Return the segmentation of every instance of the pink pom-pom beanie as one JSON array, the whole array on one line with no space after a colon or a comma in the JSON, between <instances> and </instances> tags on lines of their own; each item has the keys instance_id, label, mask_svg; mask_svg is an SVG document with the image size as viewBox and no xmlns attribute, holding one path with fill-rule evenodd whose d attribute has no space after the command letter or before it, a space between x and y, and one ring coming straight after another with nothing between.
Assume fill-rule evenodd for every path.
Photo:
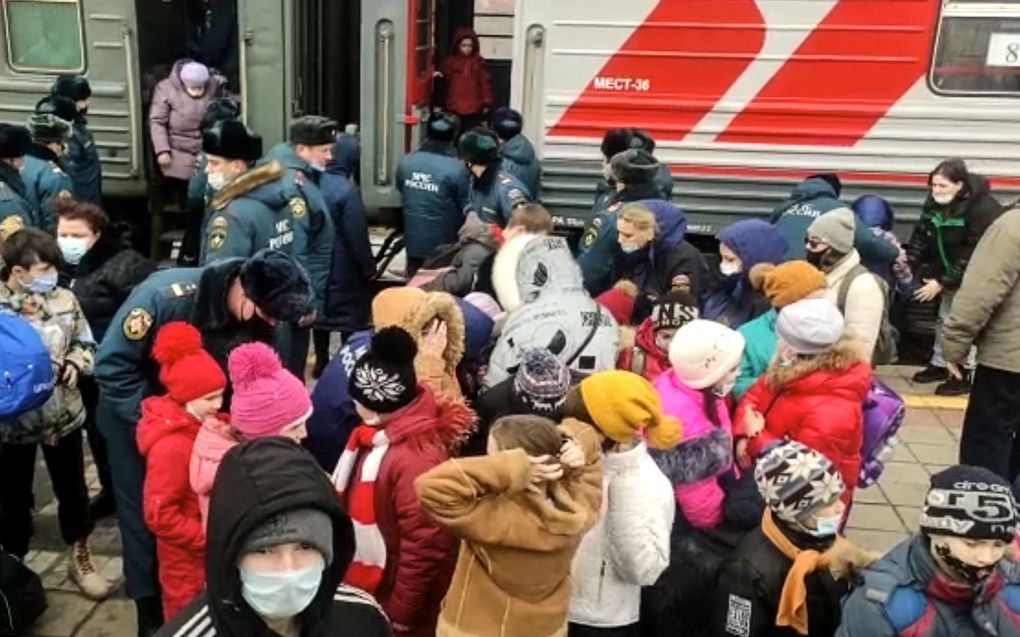
<instances>
[{"instance_id":1,"label":"pink pom-pom beanie","mask_svg":"<svg viewBox=\"0 0 1020 637\"><path fill-rule=\"evenodd\" d=\"M308 391L301 381L282 367L280 359L274 350L264 343L256 342L239 346L230 353L228 360L228 370L234 394L230 406L231 424L247 439L279 435L285 429L306 419L311 415L312 407Z\"/></svg>"}]
</instances>

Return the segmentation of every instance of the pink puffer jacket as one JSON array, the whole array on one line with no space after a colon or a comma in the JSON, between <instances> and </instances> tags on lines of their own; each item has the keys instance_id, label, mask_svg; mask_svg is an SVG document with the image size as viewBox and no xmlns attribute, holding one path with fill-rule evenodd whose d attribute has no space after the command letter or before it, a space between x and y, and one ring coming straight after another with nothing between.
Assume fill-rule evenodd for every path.
<instances>
[{"instance_id":1,"label":"pink puffer jacket","mask_svg":"<svg viewBox=\"0 0 1020 637\"><path fill-rule=\"evenodd\" d=\"M679 419L683 425L684 440L674 449L652 454L655 461L674 486L677 502L688 522L695 528L704 530L713 528L721 522L724 493L717 478L728 471L734 471L732 430L730 418L724 399L718 399L716 406L720 426L716 426L706 415L704 409L704 398L701 392L687 387L670 368L652 383L661 397L664 412Z\"/></svg>"},{"instance_id":2,"label":"pink puffer jacket","mask_svg":"<svg viewBox=\"0 0 1020 637\"><path fill-rule=\"evenodd\" d=\"M229 424L223 420L211 418L204 422L195 440L190 461L189 476L191 487L198 497L203 526L207 526L210 495L218 469L223 457L238 442L232 438Z\"/></svg>"}]
</instances>

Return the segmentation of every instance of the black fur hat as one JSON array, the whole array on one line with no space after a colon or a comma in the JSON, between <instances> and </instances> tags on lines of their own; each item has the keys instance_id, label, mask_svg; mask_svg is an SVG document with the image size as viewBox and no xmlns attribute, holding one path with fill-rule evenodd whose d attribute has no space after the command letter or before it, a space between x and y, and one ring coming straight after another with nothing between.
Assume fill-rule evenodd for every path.
<instances>
[{"instance_id":1,"label":"black fur hat","mask_svg":"<svg viewBox=\"0 0 1020 637\"><path fill-rule=\"evenodd\" d=\"M76 102L87 99L92 96L92 92L88 79L81 75L59 75L53 84L51 92L56 95L68 98Z\"/></svg>"},{"instance_id":2,"label":"black fur hat","mask_svg":"<svg viewBox=\"0 0 1020 637\"><path fill-rule=\"evenodd\" d=\"M30 117L27 122L27 126L33 140L41 144L52 143L65 143L71 134L71 127L69 122L58 117L52 114L37 114Z\"/></svg>"},{"instance_id":3,"label":"black fur hat","mask_svg":"<svg viewBox=\"0 0 1020 637\"><path fill-rule=\"evenodd\" d=\"M240 116L240 107L237 101L228 97L224 97L211 100L205 110L200 126L200 130L205 131L213 127L216 123L226 120L237 120Z\"/></svg>"},{"instance_id":4,"label":"black fur hat","mask_svg":"<svg viewBox=\"0 0 1020 637\"><path fill-rule=\"evenodd\" d=\"M0 123L0 159L10 159L22 157L25 155L32 141L29 131L26 127L8 124L4 123Z\"/></svg>"},{"instance_id":5,"label":"black fur hat","mask_svg":"<svg viewBox=\"0 0 1020 637\"><path fill-rule=\"evenodd\" d=\"M426 134L428 139L440 142L452 143L457 137L460 125L460 120L456 115L448 113L435 113L429 117L426 127Z\"/></svg>"},{"instance_id":6,"label":"black fur hat","mask_svg":"<svg viewBox=\"0 0 1020 637\"><path fill-rule=\"evenodd\" d=\"M77 117L78 113L74 101L69 98L56 95L50 95L40 100L36 105L35 110L36 114L52 114L66 121L72 121Z\"/></svg>"},{"instance_id":7,"label":"black fur hat","mask_svg":"<svg viewBox=\"0 0 1020 637\"><path fill-rule=\"evenodd\" d=\"M471 164L488 165L499 160L499 144L493 133L485 129L477 128L464 134L458 142L458 151L460 159Z\"/></svg>"},{"instance_id":8,"label":"black fur hat","mask_svg":"<svg viewBox=\"0 0 1020 637\"><path fill-rule=\"evenodd\" d=\"M310 115L299 118L292 123L289 132L289 139L290 143L310 146L331 145L336 142L339 129L337 122L328 118L316 115Z\"/></svg>"},{"instance_id":9,"label":"black fur hat","mask_svg":"<svg viewBox=\"0 0 1020 637\"><path fill-rule=\"evenodd\" d=\"M245 262L240 271L240 281L246 296L263 312L280 321L293 322L308 314L312 307L313 293L309 277L305 269L288 255L279 251L264 249L257 253Z\"/></svg>"},{"instance_id":10,"label":"black fur hat","mask_svg":"<svg viewBox=\"0 0 1020 637\"><path fill-rule=\"evenodd\" d=\"M520 134L523 129L523 116L518 112L509 108L501 107L492 114L491 121L492 128L501 140L507 141Z\"/></svg>"},{"instance_id":11,"label":"black fur hat","mask_svg":"<svg viewBox=\"0 0 1020 637\"><path fill-rule=\"evenodd\" d=\"M257 161L263 154L262 137L237 120L223 120L215 124L209 129L204 131L202 137L203 150L206 154L231 159L252 162Z\"/></svg>"},{"instance_id":12,"label":"black fur hat","mask_svg":"<svg viewBox=\"0 0 1020 637\"><path fill-rule=\"evenodd\" d=\"M613 177L616 181L629 185L652 184L659 169L659 164L655 157L643 149L631 149L616 155L612 158L610 166Z\"/></svg>"}]
</instances>

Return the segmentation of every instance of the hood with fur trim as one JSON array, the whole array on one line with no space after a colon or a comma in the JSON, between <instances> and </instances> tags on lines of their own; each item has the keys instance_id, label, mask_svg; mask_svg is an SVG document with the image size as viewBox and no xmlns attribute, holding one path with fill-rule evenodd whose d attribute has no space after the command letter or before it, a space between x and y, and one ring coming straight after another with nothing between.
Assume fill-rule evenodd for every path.
<instances>
[{"instance_id":1,"label":"hood with fur trim","mask_svg":"<svg viewBox=\"0 0 1020 637\"><path fill-rule=\"evenodd\" d=\"M816 356L808 357L800 357L791 365L782 368L775 359L770 365L765 375L765 381L771 389L788 387L795 383L799 386L803 384L812 382L810 377L815 376L818 383L827 383L842 386L850 383L857 385L859 380L845 373L856 365L868 362L858 341L848 336L844 336L828 351ZM867 380L870 384L870 373Z\"/></svg>"},{"instance_id":2,"label":"hood with fur trim","mask_svg":"<svg viewBox=\"0 0 1020 637\"><path fill-rule=\"evenodd\" d=\"M493 285L502 308L509 312L525 304L531 303L545 295L560 295L585 291L580 267L574 259L564 238L560 237L525 234L506 242L497 254L493 267Z\"/></svg>"},{"instance_id":3,"label":"hood with fur trim","mask_svg":"<svg viewBox=\"0 0 1020 637\"><path fill-rule=\"evenodd\" d=\"M839 537L828 553L830 559L829 570L835 580L852 580L859 573L881 558L881 554L864 548L845 538Z\"/></svg>"},{"instance_id":4,"label":"hood with fur trim","mask_svg":"<svg viewBox=\"0 0 1020 637\"><path fill-rule=\"evenodd\" d=\"M273 206L272 202L263 197L254 195L257 190L280 179L284 173L282 165L275 160L256 167L244 173L229 183L213 198L212 205L215 210L222 210L234 200L246 196L251 196L264 202L275 210L278 206ZM285 200L277 195L280 205L284 204ZM265 194L271 196L271 192Z\"/></svg>"},{"instance_id":5,"label":"hood with fur trim","mask_svg":"<svg viewBox=\"0 0 1020 637\"><path fill-rule=\"evenodd\" d=\"M439 319L447 325L447 346L443 357L449 370L457 367L464 355L465 347L465 328L463 316L455 299L452 295L442 292L428 292L425 301L413 309L401 326L418 341L424 332L434 320Z\"/></svg>"}]
</instances>

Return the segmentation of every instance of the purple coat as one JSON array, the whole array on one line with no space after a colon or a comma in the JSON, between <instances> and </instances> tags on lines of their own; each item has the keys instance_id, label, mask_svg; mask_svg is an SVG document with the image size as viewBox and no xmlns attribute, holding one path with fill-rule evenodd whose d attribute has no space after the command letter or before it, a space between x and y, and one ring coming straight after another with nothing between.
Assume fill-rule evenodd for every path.
<instances>
[{"instance_id":1,"label":"purple coat","mask_svg":"<svg viewBox=\"0 0 1020 637\"><path fill-rule=\"evenodd\" d=\"M207 82L205 92L200 98L193 98L187 93L179 76L180 68L191 60L183 59L175 63L168 77L160 82L155 88L149 114L150 135L156 157L165 152L171 153L171 165L161 168L164 176L188 181L195 173L198 155L202 149L201 121L209 102L219 96L223 90L219 80L212 74Z\"/></svg>"}]
</instances>

